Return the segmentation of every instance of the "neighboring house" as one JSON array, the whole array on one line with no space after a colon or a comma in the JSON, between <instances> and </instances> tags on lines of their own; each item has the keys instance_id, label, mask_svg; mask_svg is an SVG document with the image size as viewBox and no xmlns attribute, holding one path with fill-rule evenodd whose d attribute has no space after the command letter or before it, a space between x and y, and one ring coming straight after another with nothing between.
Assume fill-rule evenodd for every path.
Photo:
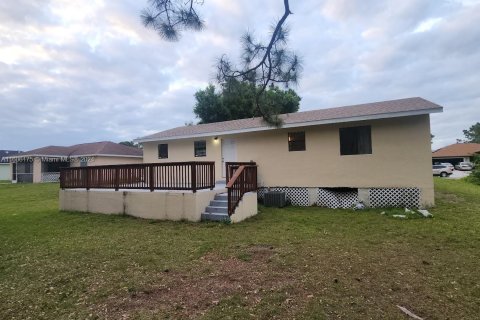
<instances>
[{"instance_id":1,"label":"neighboring house","mask_svg":"<svg viewBox=\"0 0 480 320\"><path fill-rule=\"evenodd\" d=\"M480 143L456 143L439 149L433 152L432 153L432 162L434 163L438 162L443 163L450 163L456 165L462 162L473 162L473 158L475 154L480 154Z\"/></svg>"},{"instance_id":2,"label":"neighboring house","mask_svg":"<svg viewBox=\"0 0 480 320\"><path fill-rule=\"evenodd\" d=\"M430 128L429 113L442 112L441 106L421 98L409 98L396 100L286 114L281 116L284 121L283 128L267 127L260 118L253 118L174 128L137 139L144 147L144 162L215 161L215 173L217 180L225 176L225 162L255 161L258 167L259 198L268 189L285 191L288 199L294 205L317 205L331 207L352 207L359 199L369 206L429 206L434 204L433 180L431 170Z\"/></svg>"},{"instance_id":3,"label":"neighboring house","mask_svg":"<svg viewBox=\"0 0 480 320\"><path fill-rule=\"evenodd\" d=\"M143 150L137 148L126 146L108 141L99 142L80 144L66 147L62 146L48 146L20 153L16 155L8 157L13 166L13 175L12 180L15 182L55 182L59 180L59 172L61 167L96 166L100 165L131 164L142 163Z\"/></svg>"},{"instance_id":4,"label":"neighboring house","mask_svg":"<svg viewBox=\"0 0 480 320\"><path fill-rule=\"evenodd\" d=\"M0 150L0 180L12 180L12 170L13 166L9 162L7 157L11 156L15 155L19 153L19 151L7 150Z\"/></svg>"}]
</instances>

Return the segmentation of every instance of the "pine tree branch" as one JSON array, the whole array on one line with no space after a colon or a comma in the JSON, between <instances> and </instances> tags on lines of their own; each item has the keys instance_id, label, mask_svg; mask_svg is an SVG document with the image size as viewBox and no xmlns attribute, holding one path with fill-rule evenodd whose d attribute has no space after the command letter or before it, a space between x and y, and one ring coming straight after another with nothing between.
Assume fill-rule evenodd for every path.
<instances>
[{"instance_id":1,"label":"pine tree branch","mask_svg":"<svg viewBox=\"0 0 480 320\"><path fill-rule=\"evenodd\" d=\"M257 111L268 124L277 126L282 125L274 111L275 106L271 106L264 95L269 84L280 83L286 86L297 81L301 66L299 59L294 53L286 49L288 31L285 26L286 20L291 14L289 0L283 0L283 14L272 29L273 31L267 45L255 41L249 33L242 38L244 52L242 57L244 65L242 69L236 69L224 54L220 59L217 68L217 79L220 84L226 83L232 79L249 82L257 88L255 98L253 102ZM203 23L195 10L195 6L204 4L202 0L149 0L150 8L143 11L142 19L146 27L150 27L157 31L160 36L170 41L178 41L181 31L188 29L197 30L203 28ZM262 107L262 103L268 104Z\"/></svg>"}]
</instances>

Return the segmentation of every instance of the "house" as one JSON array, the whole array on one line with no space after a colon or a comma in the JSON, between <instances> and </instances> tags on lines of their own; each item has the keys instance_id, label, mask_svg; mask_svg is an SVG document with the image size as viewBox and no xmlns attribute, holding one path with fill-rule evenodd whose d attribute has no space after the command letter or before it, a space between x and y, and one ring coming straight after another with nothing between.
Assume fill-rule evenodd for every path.
<instances>
[{"instance_id":1,"label":"house","mask_svg":"<svg viewBox=\"0 0 480 320\"><path fill-rule=\"evenodd\" d=\"M431 169L430 128L429 113L442 112L443 107L422 98L411 98L308 111L281 115L284 125L280 128L273 128L265 125L260 118L253 118L173 128L137 139L144 147L144 163L153 163L196 161L215 161L215 177L226 177L226 162L255 162L258 167L258 193L260 200L266 190L285 191L288 202L302 206L315 205L331 207L350 207L359 201L373 207L398 206L422 207L434 205L433 179Z\"/></svg>"},{"instance_id":2,"label":"house","mask_svg":"<svg viewBox=\"0 0 480 320\"><path fill-rule=\"evenodd\" d=\"M450 163L456 165L462 162L473 162L473 158L475 154L480 154L480 143L455 143L439 149L433 152L432 153L432 163L440 162L441 163Z\"/></svg>"},{"instance_id":3,"label":"house","mask_svg":"<svg viewBox=\"0 0 480 320\"><path fill-rule=\"evenodd\" d=\"M9 162L11 162L13 167L13 174L12 181L17 182L57 182L59 179L59 172L61 167L81 167L107 165L122 164L131 164L142 163L142 150L137 148L126 146L108 141L79 144L70 146L48 146L24 152L8 157Z\"/></svg>"},{"instance_id":4,"label":"house","mask_svg":"<svg viewBox=\"0 0 480 320\"><path fill-rule=\"evenodd\" d=\"M12 180L12 170L13 166L9 163L8 158L10 156L15 155L19 153L19 151L7 150L0 150L0 181L3 180Z\"/></svg>"}]
</instances>

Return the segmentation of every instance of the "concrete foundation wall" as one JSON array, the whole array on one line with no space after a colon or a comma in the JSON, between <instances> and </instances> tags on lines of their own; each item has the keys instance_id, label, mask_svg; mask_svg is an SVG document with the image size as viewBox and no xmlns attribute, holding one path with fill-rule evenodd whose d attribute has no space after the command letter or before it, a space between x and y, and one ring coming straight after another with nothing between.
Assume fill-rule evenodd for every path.
<instances>
[{"instance_id":1,"label":"concrete foundation wall","mask_svg":"<svg viewBox=\"0 0 480 320\"><path fill-rule=\"evenodd\" d=\"M233 215L231 215L230 219L232 223L237 223L257 214L258 213L258 209L257 192L250 192L245 194L240 202Z\"/></svg>"},{"instance_id":2,"label":"concrete foundation wall","mask_svg":"<svg viewBox=\"0 0 480 320\"><path fill-rule=\"evenodd\" d=\"M60 190L59 199L59 206L60 210L110 214L124 214L140 218L162 220L171 220L176 221L180 220L195 221L200 221L201 215L205 208L214 198L217 193L225 192L225 190L203 190L195 193L187 192L146 192L124 191L74 190Z\"/></svg>"}]
</instances>

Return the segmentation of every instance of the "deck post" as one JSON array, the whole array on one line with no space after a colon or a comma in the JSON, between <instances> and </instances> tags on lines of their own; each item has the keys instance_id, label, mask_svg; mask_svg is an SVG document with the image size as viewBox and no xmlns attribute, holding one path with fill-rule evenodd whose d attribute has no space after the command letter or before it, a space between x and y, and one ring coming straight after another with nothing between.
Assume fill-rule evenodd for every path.
<instances>
[{"instance_id":1,"label":"deck post","mask_svg":"<svg viewBox=\"0 0 480 320\"><path fill-rule=\"evenodd\" d=\"M154 190L154 168L153 164L151 164L148 166L149 170L149 184L150 192L153 192Z\"/></svg>"},{"instance_id":2,"label":"deck post","mask_svg":"<svg viewBox=\"0 0 480 320\"><path fill-rule=\"evenodd\" d=\"M213 190L215 186L215 163L212 163L210 166L210 188L211 186L210 190Z\"/></svg>"},{"instance_id":3,"label":"deck post","mask_svg":"<svg viewBox=\"0 0 480 320\"><path fill-rule=\"evenodd\" d=\"M88 191L90 188L90 172L89 167L85 167L86 173L86 190Z\"/></svg>"},{"instance_id":4,"label":"deck post","mask_svg":"<svg viewBox=\"0 0 480 320\"><path fill-rule=\"evenodd\" d=\"M115 169L115 191L118 191L119 189L119 169L117 166Z\"/></svg>"},{"instance_id":5,"label":"deck post","mask_svg":"<svg viewBox=\"0 0 480 320\"><path fill-rule=\"evenodd\" d=\"M196 181L196 162L193 162L191 165L191 186L193 193L196 193L197 190L195 189L197 188Z\"/></svg>"}]
</instances>

